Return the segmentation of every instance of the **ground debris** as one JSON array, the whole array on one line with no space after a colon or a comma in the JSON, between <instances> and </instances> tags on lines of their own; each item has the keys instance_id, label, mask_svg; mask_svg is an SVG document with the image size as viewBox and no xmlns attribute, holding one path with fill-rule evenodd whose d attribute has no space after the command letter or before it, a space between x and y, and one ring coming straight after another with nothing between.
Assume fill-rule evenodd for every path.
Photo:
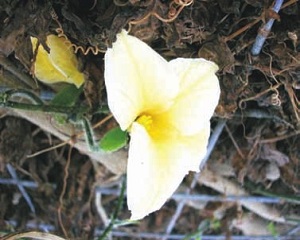
<instances>
[{"instance_id":1,"label":"ground debris","mask_svg":"<svg viewBox=\"0 0 300 240\"><path fill-rule=\"evenodd\" d=\"M199 231L204 234L227 235L229 240L232 234L249 234L248 224L260 215L262 224L261 233L269 234L265 227L269 225L263 218L287 224L286 219L299 213L300 176L299 172L300 146L300 1L286 0L278 15L271 11L274 1L268 0L261 1L213 0L209 1L189 0L65 0L38 1L34 0L2 0L0 7L0 82L2 87L24 88L24 84L7 83L7 79L22 80L24 76L33 81L27 86L37 93L50 88L55 92L61 85L46 86L33 80L32 72L35 55L30 42L30 36L38 38L40 44L47 50L46 35L53 34L65 39L68 47L73 48L79 60L78 69L88 77L80 101L90 108L86 117L93 123L102 119L102 115L92 116L93 110L107 103L103 77L103 55L123 28L144 41L168 60L180 57L193 58L202 57L216 62L219 67L218 73L221 89L221 97L212 122L212 128L220 118L226 118L227 122L202 175L192 193L200 196L255 195L274 197L277 202L270 205L248 201L204 201L198 202L188 201L188 207L184 207L172 232L184 235ZM36 126L24 120L4 116L0 120L0 178L10 179L5 164L10 163L15 169L22 184L31 184L27 189L37 212L33 215L15 184L0 184L0 229L7 231L20 231L38 227L40 223L49 226L42 228L62 236L68 234L69 239L92 239L93 235L106 227L118 199L120 178L101 165L96 165L85 155L67 145L27 158L29 154L60 144L60 140L43 131L44 123ZM128 237L143 232L160 234L167 231L167 222L173 217L180 202L171 199L160 211L149 216L138 225L117 226ZM250 50L260 29L271 16L276 20L259 56L252 56ZM71 136L75 128L70 128L67 133L52 118L47 116L53 127L64 136ZM118 218L125 219L130 215L125 204ZM125 151L118 155L120 159L111 159L107 156L109 162L118 162L126 156ZM109 121L99 132L115 126L115 122ZM98 188L105 188L118 194L97 192ZM191 181L189 175L182 185L183 190ZM83 143L83 138L73 139ZM111 239L125 239L119 236Z\"/></svg>"}]
</instances>

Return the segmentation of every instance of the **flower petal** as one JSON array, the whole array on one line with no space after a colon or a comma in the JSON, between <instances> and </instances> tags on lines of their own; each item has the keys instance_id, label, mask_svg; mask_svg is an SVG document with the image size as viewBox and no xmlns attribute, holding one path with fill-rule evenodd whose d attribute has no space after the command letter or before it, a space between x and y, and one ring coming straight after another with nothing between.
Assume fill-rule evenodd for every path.
<instances>
[{"instance_id":1,"label":"flower petal","mask_svg":"<svg viewBox=\"0 0 300 240\"><path fill-rule=\"evenodd\" d=\"M105 81L108 98L108 102L110 109L123 130L127 129L141 112L158 112L166 110L172 103L172 101L178 92L179 86L179 79L171 70L167 62L162 57L146 44L137 38L129 35L124 30L117 36L117 40L111 49L108 49L105 55Z\"/></svg>"},{"instance_id":2,"label":"flower petal","mask_svg":"<svg viewBox=\"0 0 300 240\"><path fill-rule=\"evenodd\" d=\"M48 59L48 54L41 45L40 45L38 49L38 53L36 57L34 69L34 73L37 78L42 81L48 83L54 83L67 80L66 79L66 77L57 70ZM34 51L37 45L38 39L33 37L31 37L31 42L33 47L33 51Z\"/></svg>"},{"instance_id":3,"label":"flower petal","mask_svg":"<svg viewBox=\"0 0 300 240\"><path fill-rule=\"evenodd\" d=\"M65 42L66 40L58 37L55 35L47 35L47 44L50 49L50 54L45 50L42 45L39 46L36 58L35 65L35 74L38 79L46 83L52 84L58 82L67 82L73 84L78 88L84 83L84 74L77 69L78 63L76 56L70 47L67 46ZM36 49L37 39L32 37L31 40L33 48L33 52Z\"/></svg>"},{"instance_id":4,"label":"flower petal","mask_svg":"<svg viewBox=\"0 0 300 240\"><path fill-rule=\"evenodd\" d=\"M166 114L173 126L183 133L181 134L192 135L198 132L209 120L213 114L219 100L220 90L219 83L215 73L218 69L217 65L204 59L190 59L178 58L168 62L173 69L180 77L180 92L177 97L173 106ZM164 119L167 116L163 116Z\"/></svg>"},{"instance_id":5,"label":"flower petal","mask_svg":"<svg viewBox=\"0 0 300 240\"><path fill-rule=\"evenodd\" d=\"M50 48L50 51L49 58L52 63L56 69L62 73L66 78L66 82L68 82L76 85L77 89L78 88L84 83L84 74L78 70L78 61L76 56L73 50L68 44L67 40L59 37L55 35L48 35L47 38L47 43Z\"/></svg>"},{"instance_id":6,"label":"flower petal","mask_svg":"<svg viewBox=\"0 0 300 240\"><path fill-rule=\"evenodd\" d=\"M168 138L162 139L152 138L143 126L136 122L134 122L131 129L131 137L127 170L127 202L132 214L131 219L140 219L154 211L158 210L173 193L177 188L188 171L198 171L200 163L206 153L206 149L210 130L210 125L208 121L206 125L197 135L186 137L178 136L173 130Z\"/></svg>"}]
</instances>

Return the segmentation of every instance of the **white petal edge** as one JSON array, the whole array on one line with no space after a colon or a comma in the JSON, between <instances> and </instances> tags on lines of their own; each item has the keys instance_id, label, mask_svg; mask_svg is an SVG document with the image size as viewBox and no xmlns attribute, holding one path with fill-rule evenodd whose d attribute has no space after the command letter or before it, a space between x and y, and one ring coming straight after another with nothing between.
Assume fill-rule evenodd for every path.
<instances>
[{"instance_id":1,"label":"white petal edge","mask_svg":"<svg viewBox=\"0 0 300 240\"><path fill-rule=\"evenodd\" d=\"M164 203L169 199L182 181L186 174L190 171L199 171L199 166L206 153L206 149L210 130L210 125L208 121L206 125L196 136L174 139L172 136L164 142L154 142L148 134L144 127L138 123L134 122L131 129L131 138L129 152L129 156L127 168L127 199L128 207L132 214L131 219L136 220L141 219L147 215L161 208Z\"/></svg>"},{"instance_id":2,"label":"white petal edge","mask_svg":"<svg viewBox=\"0 0 300 240\"><path fill-rule=\"evenodd\" d=\"M105 55L105 71L104 75L108 98L108 104L114 116L120 125L122 130L126 130L136 118L139 114L147 112L156 112L163 111L171 105L174 98L178 93L179 87L179 79L168 65L167 61L146 44L137 38L129 35L124 29L120 34L117 35L117 39L112 48L108 49Z\"/></svg>"},{"instance_id":3,"label":"white petal edge","mask_svg":"<svg viewBox=\"0 0 300 240\"><path fill-rule=\"evenodd\" d=\"M170 123L184 134L189 135L193 135L203 128L207 121L209 121L213 114L219 100L220 92L219 82L215 72L218 70L218 66L213 62L202 59L190 59L178 58L169 62L175 72L179 75L180 81L180 92L171 109L167 113Z\"/></svg>"}]
</instances>

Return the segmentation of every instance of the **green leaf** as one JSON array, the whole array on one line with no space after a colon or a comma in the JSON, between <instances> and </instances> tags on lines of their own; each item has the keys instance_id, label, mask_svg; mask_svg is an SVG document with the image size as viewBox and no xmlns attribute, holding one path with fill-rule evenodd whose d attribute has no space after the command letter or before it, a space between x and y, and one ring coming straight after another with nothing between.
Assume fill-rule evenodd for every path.
<instances>
[{"instance_id":1,"label":"green leaf","mask_svg":"<svg viewBox=\"0 0 300 240\"><path fill-rule=\"evenodd\" d=\"M100 149L106 152L111 152L116 151L123 147L127 144L128 138L128 134L120 129L120 127L117 127L110 130L104 135L99 144Z\"/></svg>"},{"instance_id":2,"label":"green leaf","mask_svg":"<svg viewBox=\"0 0 300 240\"><path fill-rule=\"evenodd\" d=\"M58 92L50 104L52 105L63 106L73 106L77 101L81 93L82 93L83 87L77 88L75 85L71 84L70 84Z\"/></svg>"},{"instance_id":3,"label":"green leaf","mask_svg":"<svg viewBox=\"0 0 300 240\"><path fill-rule=\"evenodd\" d=\"M275 237L279 235L276 229L276 227L274 223L272 222L271 222L267 225L268 231L273 235L271 236Z\"/></svg>"}]
</instances>

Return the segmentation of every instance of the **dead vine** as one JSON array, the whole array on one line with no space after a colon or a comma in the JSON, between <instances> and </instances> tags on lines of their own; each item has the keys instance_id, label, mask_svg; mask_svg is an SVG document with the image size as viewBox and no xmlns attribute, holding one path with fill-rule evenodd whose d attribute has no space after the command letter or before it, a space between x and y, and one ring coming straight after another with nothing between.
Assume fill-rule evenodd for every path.
<instances>
[{"instance_id":1,"label":"dead vine","mask_svg":"<svg viewBox=\"0 0 300 240\"><path fill-rule=\"evenodd\" d=\"M150 17L153 16L165 23L169 23L174 21L178 16L184 8L190 5L195 1L193 0L173 0L169 5L168 18L164 18L157 13L156 10L156 1L154 1L151 8L153 9L139 19L130 21L129 23L129 27L128 32L130 32L131 28L132 25L136 25L141 23L145 21Z\"/></svg>"}]
</instances>

